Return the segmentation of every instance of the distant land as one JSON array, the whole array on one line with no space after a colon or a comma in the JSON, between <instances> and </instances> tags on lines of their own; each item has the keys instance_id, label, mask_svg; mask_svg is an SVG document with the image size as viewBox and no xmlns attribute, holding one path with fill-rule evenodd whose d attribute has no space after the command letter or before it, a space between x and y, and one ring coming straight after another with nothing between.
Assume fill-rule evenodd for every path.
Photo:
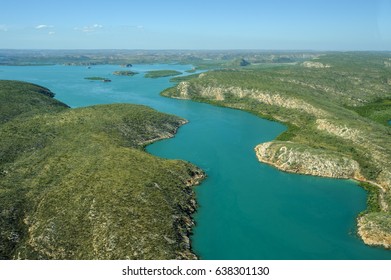
<instances>
[{"instance_id":1,"label":"distant land","mask_svg":"<svg viewBox=\"0 0 391 280\"><path fill-rule=\"evenodd\" d=\"M247 50L212 50L208 51L200 50L10 50L0 49L0 65L51 65L55 64L74 65L83 65L87 66L103 64L114 64L126 67L135 64L172 63L192 64L199 69L213 69L220 67L242 66L251 64L255 65L269 63L275 64L284 63L292 63L305 60L319 55L319 52L311 51L269 51Z\"/></svg>"}]
</instances>

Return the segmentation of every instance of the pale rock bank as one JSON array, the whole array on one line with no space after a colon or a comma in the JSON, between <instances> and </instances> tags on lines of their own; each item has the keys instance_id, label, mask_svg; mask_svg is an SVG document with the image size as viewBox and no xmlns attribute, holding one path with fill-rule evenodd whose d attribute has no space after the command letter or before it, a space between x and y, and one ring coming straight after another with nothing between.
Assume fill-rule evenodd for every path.
<instances>
[{"instance_id":1,"label":"pale rock bank","mask_svg":"<svg viewBox=\"0 0 391 280\"><path fill-rule=\"evenodd\" d=\"M361 177L359 165L356 161L340 155L339 154L308 147L299 144L288 142L274 141L260 144L255 148L256 154L259 161L273 165L279 169L287 172L305 174L317 176L336 178L356 178Z\"/></svg>"}]
</instances>

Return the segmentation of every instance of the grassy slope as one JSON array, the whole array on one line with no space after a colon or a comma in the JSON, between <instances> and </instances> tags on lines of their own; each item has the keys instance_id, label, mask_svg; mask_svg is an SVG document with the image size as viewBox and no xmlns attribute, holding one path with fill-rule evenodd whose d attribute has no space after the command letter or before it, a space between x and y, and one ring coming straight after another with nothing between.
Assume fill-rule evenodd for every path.
<instances>
[{"instance_id":1,"label":"grassy slope","mask_svg":"<svg viewBox=\"0 0 391 280\"><path fill-rule=\"evenodd\" d=\"M0 81L1 105L7 104L8 111L1 111L0 144L0 259L21 258L44 259L157 259L191 258L187 236L191 226L190 214L195 208L194 195L191 185L197 181L194 177L201 174L199 169L186 162L160 159L143 152L145 143L172 136L184 120L177 117L160 113L143 106L117 104L75 109L70 109L51 98L46 97L47 90L31 84ZM6 116L11 112L12 118Z\"/></svg>"},{"instance_id":2,"label":"grassy slope","mask_svg":"<svg viewBox=\"0 0 391 280\"><path fill-rule=\"evenodd\" d=\"M167 96L192 99L198 101L245 110L264 117L286 123L289 129L277 138L289 149L314 154L333 156L337 154L357 161L360 166L361 179L383 187L380 191L372 186L366 188L373 191L370 197L371 210L366 213L369 235L378 235L380 240L378 244L391 246L391 225L390 221L391 193L391 127L385 122L391 118L391 68L387 66L391 58L389 53L329 53L312 61L331 67L317 68L308 68L301 64L276 67L212 71L181 82L177 87L166 90L162 94Z\"/></svg>"}]
</instances>

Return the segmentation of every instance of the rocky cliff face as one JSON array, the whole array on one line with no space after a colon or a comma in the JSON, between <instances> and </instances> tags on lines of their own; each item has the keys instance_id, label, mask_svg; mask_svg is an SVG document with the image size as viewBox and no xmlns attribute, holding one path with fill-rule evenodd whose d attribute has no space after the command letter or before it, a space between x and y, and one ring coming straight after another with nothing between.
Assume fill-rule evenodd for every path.
<instances>
[{"instance_id":1,"label":"rocky cliff face","mask_svg":"<svg viewBox=\"0 0 391 280\"><path fill-rule=\"evenodd\" d=\"M281 95L281 94L264 91L244 89L239 87L210 86L197 86L191 85L187 82L181 82L178 86L178 94L177 98L186 99L192 99L192 92L197 92L197 96L218 101L222 101L226 100L226 95L232 96L239 98L249 98L261 103L268 105L303 111L311 115L325 117L329 115L326 111L315 107L307 102L299 99Z\"/></svg>"},{"instance_id":2,"label":"rocky cliff face","mask_svg":"<svg viewBox=\"0 0 391 280\"><path fill-rule=\"evenodd\" d=\"M335 178L361 178L360 169L359 165L356 161L340 155L336 153L329 152L311 148L303 145L278 141L274 141L258 145L255 149L257 157L259 161L273 165L279 169L287 172Z\"/></svg>"}]
</instances>

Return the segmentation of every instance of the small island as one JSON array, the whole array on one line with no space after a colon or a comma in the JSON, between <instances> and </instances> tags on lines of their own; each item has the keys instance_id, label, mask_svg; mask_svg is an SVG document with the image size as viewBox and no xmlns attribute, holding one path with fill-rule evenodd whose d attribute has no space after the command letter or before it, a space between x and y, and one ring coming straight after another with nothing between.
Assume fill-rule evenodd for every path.
<instances>
[{"instance_id":1,"label":"small island","mask_svg":"<svg viewBox=\"0 0 391 280\"><path fill-rule=\"evenodd\" d=\"M85 77L84 79L95 81L110 82L111 82L111 80L107 78L99 77Z\"/></svg>"},{"instance_id":2,"label":"small island","mask_svg":"<svg viewBox=\"0 0 391 280\"><path fill-rule=\"evenodd\" d=\"M157 70L153 71L149 71L145 74L145 78L157 78L164 77L177 76L182 74L181 72L174 70Z\"/></svg>"},{"instance_id":3,"label":"small island","mask_svg":"<svg viewBox=\"0 0 391 280\"><path fill-rule=\"evenodd\" d=\"M137 74L138 74L138 72L130 71L116 71L112 73L117 76L133 76Z\"/></svg>"}]
</instances>

